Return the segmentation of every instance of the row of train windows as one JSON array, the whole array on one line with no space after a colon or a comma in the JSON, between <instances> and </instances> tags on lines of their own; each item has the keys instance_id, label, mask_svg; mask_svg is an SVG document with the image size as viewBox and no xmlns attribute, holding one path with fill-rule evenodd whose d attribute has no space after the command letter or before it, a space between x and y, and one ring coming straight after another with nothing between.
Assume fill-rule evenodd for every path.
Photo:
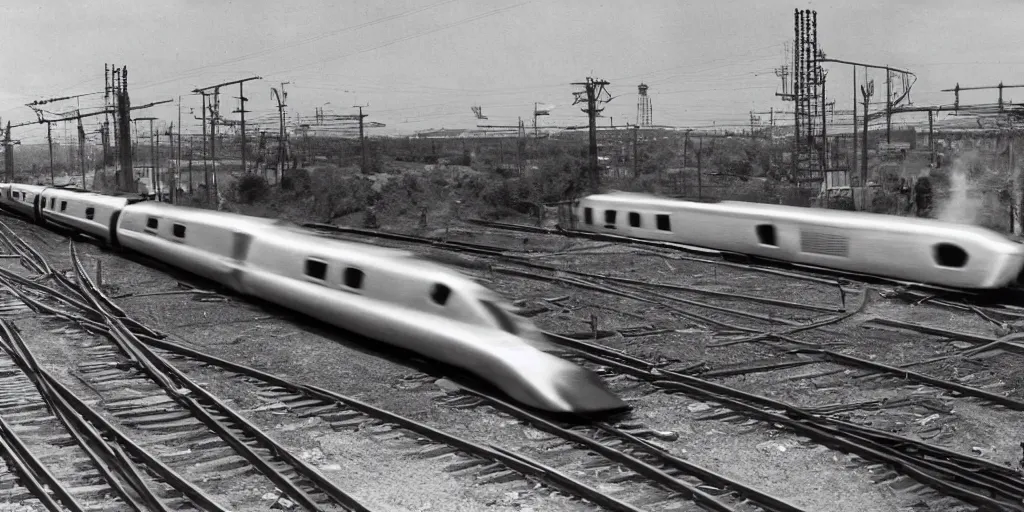
<instances>
[{"instance_id":1,"label":"row of train windows","mask_svg":"<svg viewBox=\"0 0 1024 512\"><path fill-rule=\"evenodd\" d=\"M655 219L656 229L663 231L671 231L670 215L666 214L656 214ZM637 212L628 212L628 219L630 227L638 228L642 228L642 222L641 215ZM605 210L604 213L606 227L614 227L617 219L617 210ZM584 210L584 222L589 225L593 225L593 209L587 206Z\"/></svg>"},{"instance_id":2,"label":"row of train windows","mask_svg":"<svg viewBox=\"0 0 1024 512\"><path fill-rule=\"evenodd\" d=\"M342 284L347 287L353 289L362 289L365 276L364 272L354 267L346 267L342 273ZM309 277L322 281L326 280L328 271L328 264L324 261L313 259L307 259L305 262L305 274ZM441 306L446 304L451 295L451 290L448 286L438 283L432 287L430 295L432 301Z\"/></svg>"},{"instance_id":3,"label":"row of train windows","mask_svg":"<svg viewBox=\"0 0 1024 512\"><path fill-rule=\"evenodd\" d=\"M47 204L45 198L41 201L40 208L43 209L47 209L53 210L56 209L56 198L50 198L48 209ZM93 220L95 216L95 208L91 207L87 207L85 211L86 218L89 220ZM68 205L67 201L61 201L59 211L63 212L67 210Z\"/></svg>"},{"instance_id":4,"label":"row of train windows","mask_svg":"<svg viewBox=\"0 0 1024 512\"><path fill-rule=\"evenodd\" d=\"M179 238L184 238L186 233L186 226L182 224L175 223L172 227L172 233L174 237ZM154 230L158 229L159 223L159 219L154 217L148 217L146 228Z\"/></svg>"}]
</instances>

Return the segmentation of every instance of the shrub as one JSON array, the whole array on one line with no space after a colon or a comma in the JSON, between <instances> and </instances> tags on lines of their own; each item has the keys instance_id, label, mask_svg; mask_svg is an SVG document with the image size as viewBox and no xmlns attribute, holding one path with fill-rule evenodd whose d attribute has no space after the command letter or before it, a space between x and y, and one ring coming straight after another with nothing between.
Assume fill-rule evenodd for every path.
<instances>
[{"instance_id":1,"label":"shrub","mask_svg":"<svg viewBox=\"0 0 1024 512\"><path fill-rule=\"evenodd\" d=\"M310 172L303 168L299 168L297 169L289 170L285 171L284 175L281 179L281 188L284 190L294 190L298 191L309 190L311 183Z\"/></svg>"},{"instance_id":2,"label":"shrub","mask_svg":"<svg viewBox=\"0 0 1024 512\"><path fill-rule=\"evenodd\" d=\"M252 204L257 201L262 201L267 197L270 191L270 187L268 182L262 175L254 174L246 174L238 179L233 185L233 192L237 200L244 204Z\"/></svg>"}]
</instances>

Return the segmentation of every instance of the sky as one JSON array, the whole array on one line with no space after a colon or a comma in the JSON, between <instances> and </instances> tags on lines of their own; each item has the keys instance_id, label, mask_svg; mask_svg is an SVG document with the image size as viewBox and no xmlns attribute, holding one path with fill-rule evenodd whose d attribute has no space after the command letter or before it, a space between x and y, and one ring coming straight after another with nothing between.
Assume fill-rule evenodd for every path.
<instances>
[{"instance_id":1,"label":"sky","mask_svg":"<svg viewBox=\"0 0 1024 512\"><path fill-rule=\"evenodd\" d=\"M1024 19L1024 2L1013 0L894 0L806 1L756 0L391 0L384 2L341 0L162 0L38 0L6 3L0 10L0 118L16 123L36 120L26 102L60 96L99 93L45 105L52 116L79 108L89 112L103 105L104 63L127 66L132 105L173 99L172 103L132 114L158 117L158 130L178 121L179 103L185 133L200 133L200 99L192 89L254 76L262 78L245 83L247 121L275 133L277 129L276 103L270 90L286 81L288 121L310 121L317 107L329 114L356 114L355 105L366 105L367 120L386 124L373 133L392 134L439 128L470 128L478 124L515 125L520 117L530 127L534 103L555 106L551 116L540 118L541 126L585 125L587 117L573 101L574 85L589 76L608 80L611 98L598 122L602 125L636 123L637 87L642 80L649 86L655 124L742 129L750 124L750 112L792 111L792 105L778 100L782 82L773 71L784 64L784 45L792 44L794 8L817 10L819 44L828 57L906 69L916 74L910 100L916 105L950 104L954 95L939 91L954 87L1022 83L1024 33L1014 21ZM830 63L826 92L840 112L853 107L852 67ZM221 112L225 118L237 119L238 86L222 89ZM45 140L45 124L14 129L14 137L28 143ZM961 103L995 102L997 91L962 93ZM868 78L876 80L876 101L884 90L884 72L869 69ZM476 120L470 107L481 106L487 121ZM902 116L894 123L920 122L920 116ZM850 117L835 116L837 127L850 125ZM1005 97L1024 97L1024 90L1010 89ZM93 131L99 118L89 118L85 129ZM54 125L56 138L64 137L63 126ZM864 80L864 68L858 69L858 87Z\"/></svg>"}]
</instances>

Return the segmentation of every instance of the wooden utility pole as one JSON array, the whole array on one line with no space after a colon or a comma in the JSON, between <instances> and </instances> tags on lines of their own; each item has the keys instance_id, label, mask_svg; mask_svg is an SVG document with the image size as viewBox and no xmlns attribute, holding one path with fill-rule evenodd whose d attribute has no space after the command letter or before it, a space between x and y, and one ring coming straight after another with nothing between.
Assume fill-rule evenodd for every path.
<instances>
[{"instance_id":1,"label":"wooden utility pole","mask_svg":"<svg viewBox=\"0 0 1024 512\"><path fill-rule=\"evenodd\" d=\"M582 102L584 97L588 107L581 110L589 115L589 151L591 188L596 189L600 184L600 174L598 164L598 154L596 128L596 117L604 109L598 109L597 104L602 93L607 94L605 87L611 83L604 80L588 77L585 82L572 84L584 87L584 91L577 93L574 105Z\"/></svg>"},{"instance_id":2,"label":"wooden utility pole","mask_svg":"<svg viewBox=\"0 0 1024 512\"><path fill-rule=\"evenodd\" d=\"M8 182L14 182L14 162L13 147L11 139L11 124L8 120L6 127L3 143L4 147L5 173Z\"/></svg>"},{"instance_id":3,"label":"wooden utility pole","mask_svg":"<svg viewBox=\"0 0 1024 512\"><path fill-rule=\"evenodd\" d=\"M82 179L82 188L86 190L86 180L85 147L86 137L81 117L77 118L78 123L77 127L78 131L79 149L79 157Z\"/></svg>"},{"instance_id":4,"label":"wooden utility pole","mask_svg":"<svg viewBox=\"0 0 1024 512\"><path fill-rule=\"evenodd\" d=\"M245 117L246 110L245 109L245 103L248 99L244 97L243 90L244 82L239 82L239 97L240 103L239 110L235 111L236 113L240 113L241 119L241 162L243 173L248 171L246 164L246 140Z\"/></svg>"},{"instance_id":5,"label":"wooden utility pole","mask_svg":"<svg viewBox=\"0 0 1024 512\"><path fill-rule=\"evenodd\" d=\"M272 87L272 95L276 98L278 105L280 126L279 131L278 162L278 173L276 177L277 183L280 184L284 176L286 155L286 143L287 135L285 127L285 121L284 108L287 106L285 102L287 98L287 93L283 87L290 82L282 82L280 91Z\"/></svg>"},{"instance_id":6,"label":"wooden utility pole","mask_svg":"<svg viewBox=\"0 0 1024 512\"><path fill-rule=\"evenodd\" d=\"M857 91L856 66L854 66L853 71L853 125L852 152L849 166L851 175L857 168L857 148L858 144L857 135L858 130L857 121L857 101L856 97ZM860 186L865 186L862 182Z\"/></svg>"},{"instance_id":7,"label":"wooden utility pole","mask_svg":"<svg viewBox=\"0 0 1024 512\"><path fill-rule=\"evenodd\" d=\"M361 163L361 172L364 174L369 174L369 170L367 164L367 157L364 133L364 118L368 116L364 114L362 108L370 106L368 104L364 106L352 106L359 109L359 133L360 141Z\"/></svg>"},{"instance_id":8,"label":"wooden utility pole","mask_svg":"<svg viewBox=\"0 0 1024 512\"><path fill-rule=\"evenodd\" d=\"M181 146L181 139L183 131L182 129L181 114L181 102L182 96L179 94L178 111L178 131L177 154L177 158L175 161L175 185L172 193L176 195L177 187L177 182L180 178L180 167L182 159ZM172 204L174 201L172 195Z\"/></svg>"},{"instance_id":9,"label":"wooden utility pole","mask_svg":"<svg viewBox=\"0 0 1024 512\"><path fill-rule=\"evenodd\" d=\"M892 110L893 106L892 99L891 83L892 71L886 68L886 88L887 92L886 105L886 140L887 144L891 143L891 126Z\"/></svg>"},{"instance_id":10,"label":"wooden utility pole","mask_svg":"<svg viewBox=\"0 0 1024 512\"><path fill-rule=\"evenodd\" d=\"M178 169L178 165L176 162L173 170L169 163L167 173L168 177L169 199L171 204L175 204L175 197ZM173 131L174 125L172 121L166 134L168 137L169 145L171 156L168 161L173 160L174 148ZM179 135L179 141L180 139L180 133Z\"/></svg>"},{"instance_id":11,"label":"wooden utility pole","mask_svg":"<svg viewBox=\"0 0 1024 512\"><path fill-rule=\"evenodd\" d=\"M1017 163L1014 158L1014 136L1012 132L1010 135L1010 142L1007 147L1007 156L1010 166L1010 175L1014 177L1014 191L1013 195L1014 203L1014 232L1018 236L1024 233L1024 202L1024 179L1017 170Z\"/></svg>"},{"instance_id":12,"label":"wooden utility pole","mask_svg":"<svg viewBox=\"0 0 1024 512\"><path fill-rule=\"evenodd\" d=\"M929 134L928 141L930 153L930 163L934 165L935 163L934 131L933 120L933 111L929 109L928 113L929 123Z\"/></svg>"},{"instance_id":13,"label":"wooden utility pole","mask_svg":"<svg viewBox=\"0 0 1024 512\"><path fill-rule=\"evenodd\" d=\"M861 89L864 110L863 114L863 127L861 155L861 171L862 193L862 207L866 210L867 188L868 184L867 179L868 155L868 124L869 120L868 111L871 98L874 92L874 83L873 80L866 84L867 88L862 84Z\"/></svg>"},{"instance_id":14,"label":"wooden utility pole","mask_svg":"<svg viewBox=\"0 0 1024 512\"><path fill-rule=\"evenodd\" d=\"M49 154L49 168L51 181L51 185L55 185L54 177L53 160L53 151L52 142L51 123L46 121L47 129L47 138Z\"/></svg>"},{"instance_id":15,"label":"wooden utility pole","mask_svg":"<svg viewBox=\"0 0 1024 512\"><path fill-rule=\"evenodd\" d=\"M190 134L189 145L189 160L188 164L189 184L189 195L194 194L193 171L192 173L193 159L193 139Z\"/></svg>"},{"instance_id":16,"label":"wooden utility pole","mask_svg":"<svg viewBox=\"0 0 1024 512\"><path fill-rule=\"evenodd\" d=\"M193 89L193 93L203 94L212 89L214 97L211 108L211 158L214 167L213 176L213 193L219 209L219 195L217 191L216 147L216 125L219 114L219 89L223 87L238 84L240 87L240 96L243 96L241 87L244 82L261 79L262 78L258 76L226 82L201 88ZM244 162L244 125L243 127L243 164ZM207 185L208 195L210 188L210 183L208 180ZM242 104L244 111L244 100Z\"/></svg>"},{"instance_id":17,"label":"wooden utility pole","mask_svg":"<svg viewBox=\"0 0 1024 512\"><path fill-rule=\"evenodd\" d=\"M210 202L210 175L207 163L207 123L206 119L207 107L207 93L201 92L202 98L202 143L203 165L204 173L205 196L205 201L208 205Z\"/></svg>"},{"instance_id":18,"label":"wooden utility pole","mask_svg":"<svg viewBox=\"0 0 1024 512\"><path fill-rule=\"evenodd\" d=\"M212 183L208 183L208 191L212 190L213 206L219 211L219 196L217 175L216 142L217 120L219 116L219 87L213 89L214 90L211 108L211 127L210 131L211 141L211 147Z\"/></svg>"}]
</instances>

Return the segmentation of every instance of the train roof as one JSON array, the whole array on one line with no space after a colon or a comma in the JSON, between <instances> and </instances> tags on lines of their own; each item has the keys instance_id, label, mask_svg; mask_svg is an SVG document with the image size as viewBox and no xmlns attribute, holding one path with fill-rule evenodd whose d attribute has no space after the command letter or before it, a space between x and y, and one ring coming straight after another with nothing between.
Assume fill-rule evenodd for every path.
<instances>
[{"instance_id":1,"label":"train roof","mask_svg":"<svg viewBox=\"0 0 1024 512\"><path fill-rule=\"evenodd\" d=\"M191 221L209 224L221 224L242 227L264 227L280 222L276 219L249 216L236 213L211 210L173 205L155 201L142 201L131 205L129 212L177 218L185 222Z\"/></svg>"},{"instance_id":2,"label":"train roof","mask_svg":"<svg viewBox=\"0 0 1024 512\"><path fill-rule=\"evenodd\" d=\"M107 206L116 207L122 207L133 202L133 198L124 196L112 196L78 189L60 188L48 187L40 193L45 196L65 198L75 198Z\"/></svg>"},{"instance_id":3,"label":"train roof","mask_svg":"<svg viewBox=\"0 0 1024 512\"><path fill-rule=\"evenodd\" d=\"M908 228L941 231L954 230L962 234L970 233L978 236L995 237L1005 240L1010 240L999 232L981 226L922 218L897 216L868 212L861 212L734 201L707 202L665 198L647 194L627 192L616 192L586 196L583 200L623 205L634 205L640 202L647 206L670 210L684 206L690 210L754 215L769 212L779 220L812 223L817 220L852 228L883 225L896 231L901 226Z\"/></svg>"}]
</instances>

